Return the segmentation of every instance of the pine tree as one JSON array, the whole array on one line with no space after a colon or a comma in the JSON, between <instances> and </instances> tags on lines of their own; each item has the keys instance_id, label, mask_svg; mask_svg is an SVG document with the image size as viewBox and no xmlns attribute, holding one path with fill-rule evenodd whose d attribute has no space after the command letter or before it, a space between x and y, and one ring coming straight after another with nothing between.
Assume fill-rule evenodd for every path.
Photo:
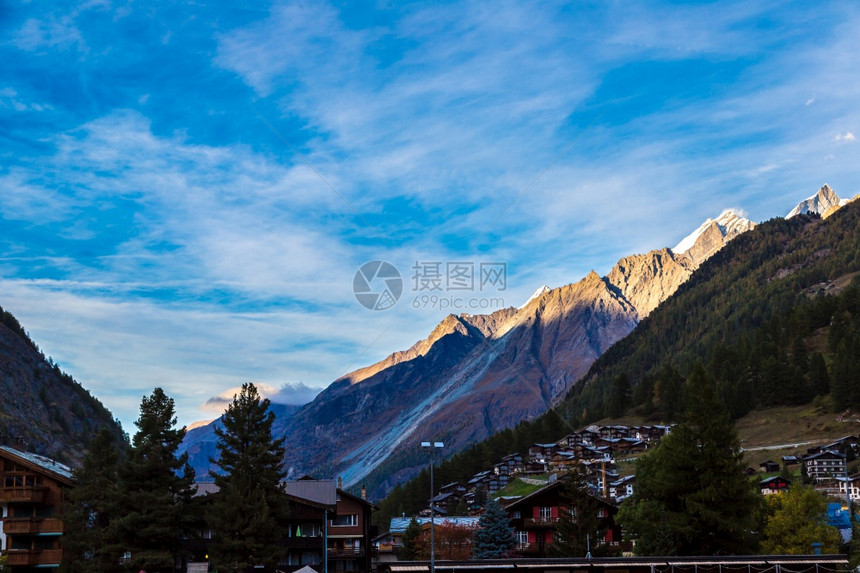
<instances>
[{"instance_id":1,"label":"pine tree","mask_svg":"<svg viewBox=\"0 0 860 573\"><path fill-rule=\"evenodd\" d=\"M118 516L118 501L117 478L119 458L119 452L114 443L114 436L107 428L103 428L92 441L80 469L75 472L76 486L70 490L63 515L65 534L61 537L66 557L63 569L68 573L111 573L116 570L120 552L115 533L115 526Z\"/></svg>"},{"instance_id":2,"label":"pine tree","mask_svg":"<svg viewBox=\"0 0 860 573\"><path fill-rule=\"evenodd\" d=\"M564 557L585 557L589 549L589 541L594 550L591 555L601 554L606 548L600 546L599 540L604 538L605 532L605 525L597 515L601 504L591 493L587 484L585 472L579 467L565 479L559 523L554 536L554 541L548 548L550 555Z\"/></svg>"},{"instance_id":3,"label":"pine tree","mask_svg":"<svg viewBox=\"0 0 860 573\"><path fill-rule=\"evenodd\" d=\"M473 552L476 559L491 559L503 557L515 546L515 540L509 517L496 500L492 500L486 504L485 511L479 521L479 528L474 534Z\"/></svg>"},{"instance_id":4,"label":"pine tree","mask_svg":"<svg viewBox=\"0 0 860 573\"><path fill-rule=\"evenodd\" d=\"M413 517L404 532L402 543L399 554L400 561L413 561L418 559L421 551L420 542L422 531L421 527L416 518Z\"/></svg>"},{"instance_id":5,"label":"pine tree","mask_svg":"<svg viewBox=\"0 0 860 573\"><path fill-rule=\"evenodd\" d=\"M809 375L811 384L816 395L821 396L827 395L830 391L830 383L826 363L821 353L814 353L810 359Z\"/></svg>"},{"instance_id":6,"label":"pine tree","mask_svg":"<svg viewBox=\"0 0 860 573\"><path fill-rule=\"evenodd\" d=\"M283 469L284 439L273 440L272 427L275 417L269 409L269 399L262 399L254 385L246 382L220 419L224 429L217 428L219 460L211 460L220 470L212 475L219 489L208 517L214 534L211 549L214 563L223 571L246 571L258 564L272 571L284 553L281 531L283 522L289 515L289 501L280 484L287 474Z\"/></svg>"},{"instance_id":7,"label":"pine tree","mask_svg":"<svg viewBox=\"0 0 860 573\"><path fill-rule=\"evenodd\" d=\"M139 428L132 441L132 448L124 463L120 467L118 485L121 517L117 522L117 531L124 551L131 555L123 561L127 571L173 571L179 555L179 540L191 530L191 513L189 507L194 479L194 471L187 462L187 453L177 459L176 452L185 434L185 428L175 429L176 421L173 399L168 397L161 388L155 388L151 396L142 398L139 419L134 424Z\"/></svg>"},{"instance_id":8,"label":"pine tree","mask_svg":"<svg viewBox=\"0 0 860 573\"><path fill-rule=\"evenodd\" d=\"M637 461L637 481L635 493L620 509L617 519L627 535L636 541L636 552L641 555L705 555L721 553L744 554L752 550L751 531L755 522L756 495L743 474L743 461L736 432L725 407L716 398L714 390L701 365L696 363L688 381L686 395L687 409L682 420L656 448Z\"/></svg>"},{"instance_id":9,"label":"pine tree","mask_svg":"<svg viewBox=\"0 0 860 573\"><path fill-rule=\"evenodd\" d=\"M630 401L630 384L629 379L625 373L621 373L614 379L610 389L610 394L608 406L608 415L613 418L618 418L624 415Z\"/></svg>"}]
</instances>

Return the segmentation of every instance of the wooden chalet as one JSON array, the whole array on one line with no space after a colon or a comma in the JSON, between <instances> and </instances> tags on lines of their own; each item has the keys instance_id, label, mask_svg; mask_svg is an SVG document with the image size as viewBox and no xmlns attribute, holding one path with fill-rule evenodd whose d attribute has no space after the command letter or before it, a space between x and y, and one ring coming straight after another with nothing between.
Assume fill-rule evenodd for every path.
<instances>
[{"instance_id":1,"label":"wooden chalet","mask_svg":"<svg viewBox=\"0 0 860 573\"><path fill-rule=\"evenodd\" d=\"M781 465L771 460L766 461L761 463L759 467L760 467L761 472L766 473L771 473L780 471Z\"/></svg>"},{"instance_id":2,"label":"wooden chalet","mask_svg":"<svg viewBox=\"0 0 860 573\"><path fill-rule=\"evenodd\" d=\"M553 541L553 536L559 524L564 506L564 481L558 480L525 497L513 502L506 507L515 532L516 542L515 553L522 557L542 557L547 555L548 547ZM614 523L614 516L617 512L617 506L603 499L596 498L599 502L598 518L605 521L605 538L592 541L597 545L604 543L618 545L621 540L621 531Z\"/></svg>"},{"instance_id":3,"label":"wooden chalet","mask_svg":"<svg viewBox=\"0 0 860 573\"><path fill-rule=\"evenodd\" d=\"M762 480L759 484L759 488L762 495L769 495L781 493L789 489L792 483L789 479L779 476L775 476Z\"/></svg>"},{"instance_id":4,"label":"wooden chalet","mask_svg":"<svg viewBox=\"0 0 860 573\"><path fill-rule=\"evenodd\" d=\"M635 475L629 475L610 482L608 491L610 499L614 500L618 502L632 495L634 491L635 479Z\"/></svg>"},{"instance_id":5,"label":"wooden chalet","mask_svg":"<svg viewBox=\"0 0 860 573\"><path fill-rule=\"evenodd\" d=\"M71 469L51 459L0 445L0 516L2 523L0 530L0 552L6 559L6 570L12 573L36 570L56 571L64 557L60 541L63 531L62 510L68 490L74 485Z\"/></svg>"},{"instance_id":6,"label":"wooden chalet","mask_svg":"<svg viewBox=\"0 0 860 573\"><path fill-rule=\"evenodd\" d=\"M850 499L855 502L860 501L860 474L856 474L848 477L837 477L833 479L839 484L839 497L845 500L846 492Z\"/></svg>"},{"instance_id":7,"label":"wooden chalet","mask_svg":"<svg viewBox=\"0 0 860 573\"><path fill-rule=\"evenodd\" d=\"M609 425L607 426L600 426L597 430L601 438L608 439L618 439L628 437L630 437L633 431L630 426L616 425Z\"/></svg>"},{"instance_id":8,"label":"wooden chalet","mask_svg":"<svg viewBox=\"0 0 860 573\"><path fill-rule=\"evenodd\" d=\"M532 445L529 449L528 457L531 462L545 463L549 463L554 455L557 453L560 448L557 443L546 443L542 444L538 443Z\"/></svg>"},{"instance_id":9,"label":"wooden chalet","mask_svg":"<svg viewBox=\"0 0 860 573\"><path fill-rule=\"evenodd\" d=\"M281 525L282 541L287 553L277 568L286 573L290 573L307 566L321 570L326 567L329 572L345 572L370 573L372 564L372 540L377 533L370 523L371 512L377 509L375 505L336 486L335 480L318 480L306 477L296 481L284 482L283 487L290 504L289 518ZM196 539L189 540L184 548L192 554L191 564L206 564L211 533L204 522L199 527L201 535ZM204 503L219 491L212 482L198 484L196 496Z\"/></svg>"},{"instance_id":10,"label":"wooden chalet","mask_svg":"<svg viewBox=\"0 0 860 573\"><path fill-rule=\"evenodd\" d=\"M845 476L846 467L845 456L841 453L831 450L824 450L810 455L804 456L801 461L803 465L803 470L807 476L818 481L831 478L835 476Z\"/></svg>"},{"instance_id":11,"label":"wooden chalet","mask_svg":"<svg viewBox=\"0 0 860 573\"><path fill-rule=\"evenodd\" d=\"M510 454L502 458L498 463L493 465L493 472L499 475L506 475L510 476L520 472L523 470L523 456L517 452L513 454Z\"/></svg>"}]
</instances>

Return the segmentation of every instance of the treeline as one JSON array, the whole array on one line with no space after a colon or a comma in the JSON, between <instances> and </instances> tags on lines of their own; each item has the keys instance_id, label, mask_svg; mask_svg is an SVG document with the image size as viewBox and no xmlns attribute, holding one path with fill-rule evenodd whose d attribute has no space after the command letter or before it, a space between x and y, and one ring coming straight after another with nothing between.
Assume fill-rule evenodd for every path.
<instances>
[{"instance_id":1,"label":"treeline","mask_svg":"<svg viewBox=\"0 0 860 573\"><path fill-rule=\"evenodd\" d=\"M705 369L710 379L715 381L717 392L733 418L742 417L754 409L785 405L800 405L830 394L835 408L860 407L860 394L854 381L860 362L860 288L856 281L838 296L819 294L816 299L803 301L785 315L774 315L750 334L742 333L735 344L717 346L711 350ZM636 407L639 414L673 421L684 407L683 378L675 367L665 362L658 371L645 374L631 393L624 373L613 381L608 402L611 415L619 415L630 407Z\"/></svg>"},{"instance_id":2,"label":"treeline","mask_svg":"<svg viewBox=\"0 0 860 573\"><path fill-rule=\"evenodd\" d=\"M201 529L212 533L207 548L209 562L222 571L274 571L287 554L282 532L290 511L290 501L281 484L287 475L283 467L284 439L272 438L273 415L268 398L263 400L253 384L244 384L221 418L223 429L217 428L218 473L213 476L217 493L196 498L195 472L188 462L188 453L176 456L186 428L177 428L174 401L159 387L141 401L138 429L127 452L119 450L106 429L98 434L75 476L77 484L69 493L64 513L64 559L59 570L64 573L131 573L142 570L159 573L172 572L191 555L185 546L189 540L199 540Z\"/></svg>"}]
</instances>

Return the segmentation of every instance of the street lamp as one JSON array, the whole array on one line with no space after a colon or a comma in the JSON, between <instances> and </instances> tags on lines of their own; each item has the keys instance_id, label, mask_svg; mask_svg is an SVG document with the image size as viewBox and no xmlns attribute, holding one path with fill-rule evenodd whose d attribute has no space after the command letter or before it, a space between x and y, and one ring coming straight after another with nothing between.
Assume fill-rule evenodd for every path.
<instances>
[{"instance_id":1,"label":"street lamp","mask_svg":"<svg viewBox=\"0 0 860 573\"><path fill-rule=\"evenodd\" d=\"M430 499L429 504L431 515L431 541L430 564L430 573L435 573L435 541L434 536L435 514L432 500L434 496L434 468L433 455L435 450L444 448L443 442L421 442L421 446L425 451L429 451L430 457Z\"/></svg>"}]
</instances>

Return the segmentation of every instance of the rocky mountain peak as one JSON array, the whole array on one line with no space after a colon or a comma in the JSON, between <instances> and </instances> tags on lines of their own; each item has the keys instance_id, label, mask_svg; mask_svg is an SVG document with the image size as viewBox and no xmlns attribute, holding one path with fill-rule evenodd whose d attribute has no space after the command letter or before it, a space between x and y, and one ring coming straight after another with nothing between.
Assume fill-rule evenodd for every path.
<instances>
[{"instance_id":1,"label":"rocky mountain peak","mask_svg":"<svg viewBox=\"0 0 860 573\"><path fill-rule=\"evenodd\" d=\"M535 290L528 300L522 305L518 308L522 309L524 308L534 301L540 298L545 294L552 290L549 286L544 285L539 288Z\"/></svg>"},{"instance_id":2,"label":"rocky mountain peak","mask_svg":"<svg viewBox=\"0 0 860 573\"><path fill-rule=\"evenodd\" d=\"M786 218L791 218L799 214L812 213L822 215L829 211L831 213L847 202L840 198L826 182L815 194L802 201L786 215Z\"/></svg>"},{"instance_id":3,"label":"rocky mountain peak","mask_svg":"<svg viewBox=\"0 0 860 573\"><path fill-rule=\"evenodd\" d=\"M727 209L720 214L716 220L709 218L692 233L671 249L674 254L687 256L691 261L694 269L720 249L731 239L755 227L755 224L740 213L732 209Z\"/></svg>"}]
</instances>

